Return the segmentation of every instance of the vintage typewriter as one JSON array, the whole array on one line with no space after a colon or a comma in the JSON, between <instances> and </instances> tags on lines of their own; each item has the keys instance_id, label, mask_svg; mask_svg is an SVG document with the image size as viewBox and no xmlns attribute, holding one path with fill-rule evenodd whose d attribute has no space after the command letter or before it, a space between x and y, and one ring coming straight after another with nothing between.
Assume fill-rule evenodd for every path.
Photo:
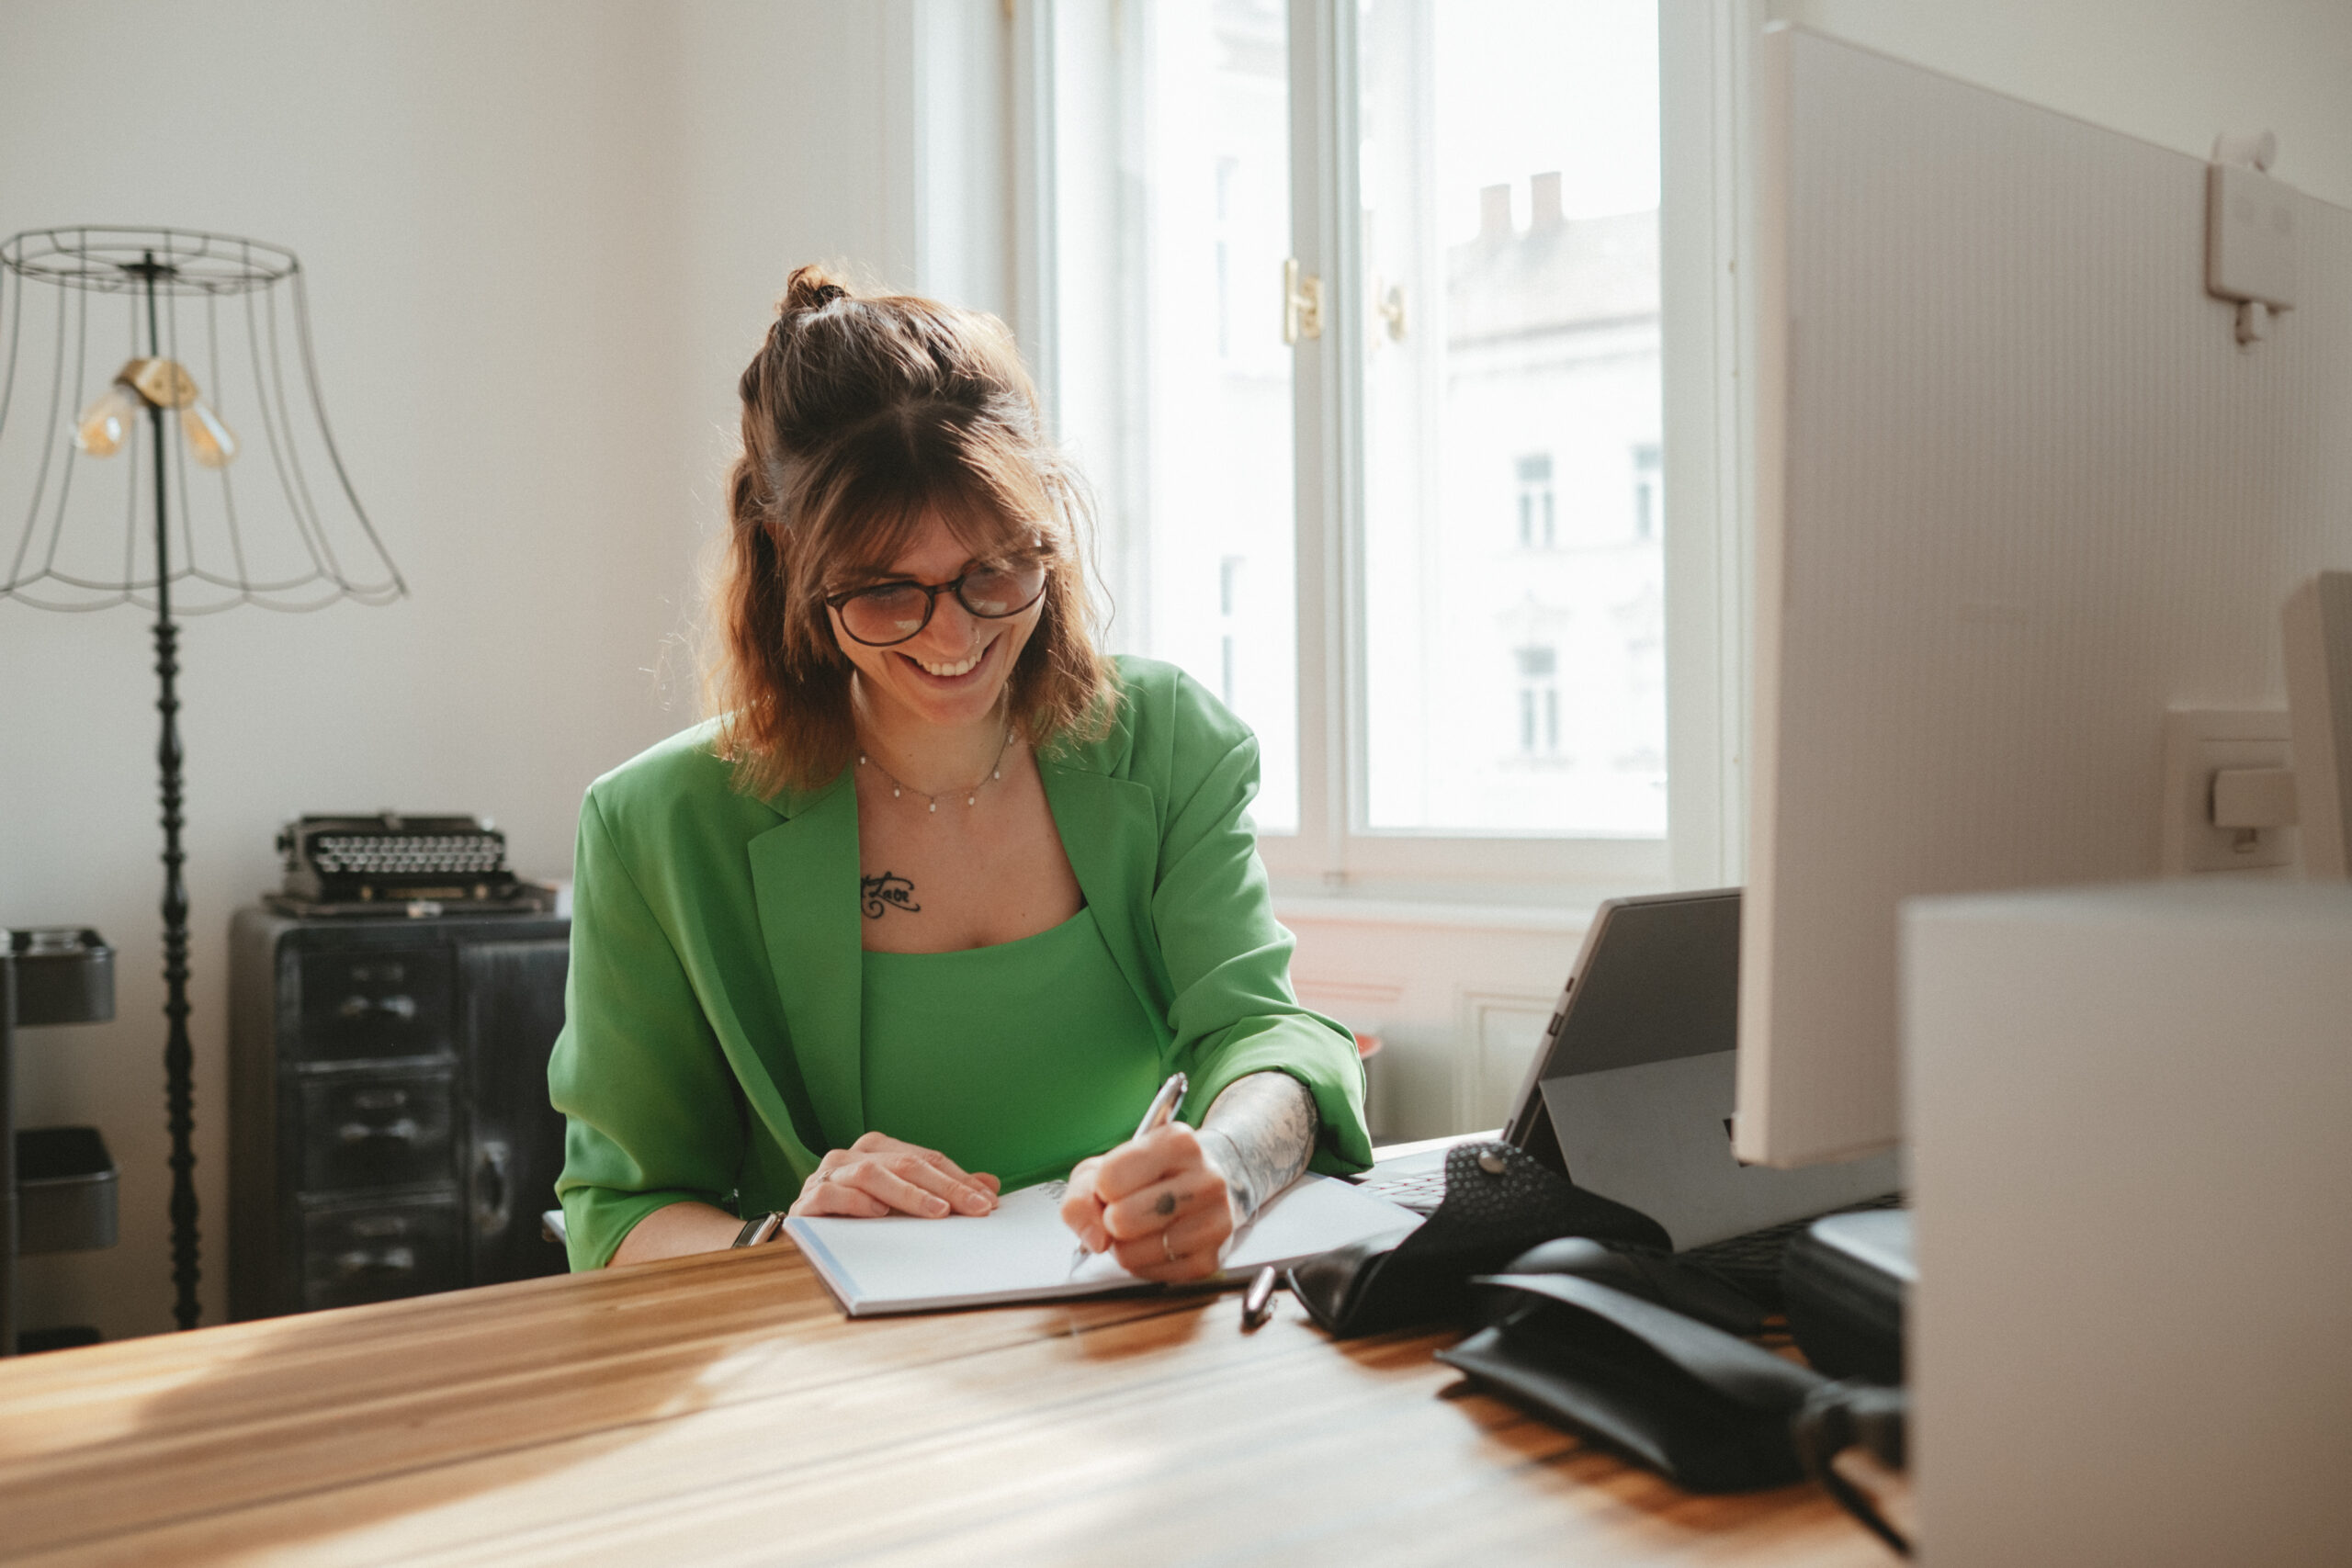
<instances>
[{"instance_id":1,"label":"vintage typewriter","mask_svg":"<svg viewBox=\"0 0 2352 1568\"><path fill-rule=\"evenodd\" d=\"M505 866L505 838L488 822L467 815L414 816L387 811L372 816L305 816L285 826L277 840L287 871L283 889L266 900L281 912L303 916L406 914L413 917L503 912L537 913L554 908L554 889L519 878Z\"/></svg>"}]
</instances>

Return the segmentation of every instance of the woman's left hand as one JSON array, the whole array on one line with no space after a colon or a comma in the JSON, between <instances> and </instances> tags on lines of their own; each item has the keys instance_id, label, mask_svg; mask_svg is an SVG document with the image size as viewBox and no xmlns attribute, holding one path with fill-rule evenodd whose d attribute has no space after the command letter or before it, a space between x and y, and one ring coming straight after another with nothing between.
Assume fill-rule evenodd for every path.
<instances>
[{"instance_id":1,"label":"woman's left hand","mask_svg":"<svg viewBox=\"0 0 2352 1568\"><path fill-rule=\"evenodd\" d=\"M1142 1279L1170 1282L1202 1279L1217 1271L1222 1248L1238 1226L1228 1180L1193 1128L1172 1122L1100 1156L1082 1160L1071 1172L1060 1215L1089 1252L1111 1251L1125 1269Z\"/></svg>"}]
</instances>

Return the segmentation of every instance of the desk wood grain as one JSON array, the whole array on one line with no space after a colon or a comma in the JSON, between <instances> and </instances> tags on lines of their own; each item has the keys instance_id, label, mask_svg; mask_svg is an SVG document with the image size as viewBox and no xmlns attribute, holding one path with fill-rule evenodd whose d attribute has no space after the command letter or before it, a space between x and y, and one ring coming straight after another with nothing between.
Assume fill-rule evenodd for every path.
<instances>
[{"instance_id":1,"label":"desk wood grain","mask_svg":"<svg viewBox=\"0 0 2352 1568\"><path fill-rule=\"evenodd\" d=\"M1233 1297L1136 1298L857 1323L842 1319L794 1248L777 1246L0 1361L0 1560L61 1564L306 1563L1164 1562L1696 1562L1869 1565L1892 1560L1824 1498L1803 1487L1738 1498L1695 1498L1464 1387L1430 1355L1447 1336L1393 1336L1335 1345L1284 1299L1272 1324L1244 1337Z\"/></svg>"}]
</instances>

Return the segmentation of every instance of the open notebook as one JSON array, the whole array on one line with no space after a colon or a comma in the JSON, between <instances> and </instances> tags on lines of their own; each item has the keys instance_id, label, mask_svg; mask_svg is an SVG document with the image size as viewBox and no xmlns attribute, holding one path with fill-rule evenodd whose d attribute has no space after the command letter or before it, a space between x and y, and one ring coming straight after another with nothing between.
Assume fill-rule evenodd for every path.
<instances>
[{"instance_id":1,"label":"open notebook","mask_svg":"<svg viewBox=\"0 0 2352 1568\"><path fill-rule=\"evenodd\" d=\"M857 1317L1066 1298L1148 1286L1106 1255L1092 1257L1071 1273L1075 1238L1058 1218L1065 1184L1048 1181L1007 1194L996 1210L985 1217L787 1218L785 1226L849 1316ZM1306 1175L1279 1194L1234 1241L1226 1257L1227 1275L1245 1274L1267 1264L1285 1265L1332 1248L1383 1235L1400 1236L1419 1224L1422 1217L1338 1180Z\"/></svg>"}]
</instances>

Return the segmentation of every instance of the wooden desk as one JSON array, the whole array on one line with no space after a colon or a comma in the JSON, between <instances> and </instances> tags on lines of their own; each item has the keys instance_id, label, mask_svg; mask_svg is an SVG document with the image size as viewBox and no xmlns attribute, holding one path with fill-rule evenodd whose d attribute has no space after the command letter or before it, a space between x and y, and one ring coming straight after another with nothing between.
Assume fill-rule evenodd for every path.
<instances>
[{"instance_id":1,"label":"wooden desk","mask_svg":"<svg viewBox=\"0 0 2352 1568\"><path fill-rule=\"evenodd\" d=\"M1481 1395L1430 1359L1446 1336L1394 1336L1335 1346L1285 1296L1272 1325L1243 1337L1235 1297L1142 1298L856 1323L841 1318L796 1250L778 1246L165 1336L0 1363L0 1559L159 1566L261 1557L274 1563L894 1562L1386 1563L1718 1561L1885 1567L1893 1559L1824 1498L1803 1487L1738 1498L1693 1498Z\"/></svg>"}]
</instances>

